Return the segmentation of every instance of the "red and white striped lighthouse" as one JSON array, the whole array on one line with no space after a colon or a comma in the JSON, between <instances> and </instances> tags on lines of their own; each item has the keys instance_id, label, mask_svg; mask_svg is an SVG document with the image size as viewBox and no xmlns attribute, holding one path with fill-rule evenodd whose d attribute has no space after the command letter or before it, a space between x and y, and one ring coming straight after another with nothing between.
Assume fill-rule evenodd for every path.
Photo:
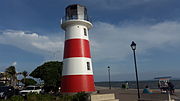
<instances>
[{"instance_id":1,"label":"red and white striped lighthouse","mask_svg":"<svg viewBox=\"0 0 180 101\"><path fill-rule=\"evenodd\" d=\"M86 7L78 4L74 4L67 7L66 8L66 14L64 20L62 20L61 26L65 31L65 42L64 53L62 79L61 88L61 92L64 93L68 93L87 92L94 92L95 90L93 73L92 66L90 50L90 47L88 35L88 31L92 26L88 18Z\"/></svg>"}]
</instances>

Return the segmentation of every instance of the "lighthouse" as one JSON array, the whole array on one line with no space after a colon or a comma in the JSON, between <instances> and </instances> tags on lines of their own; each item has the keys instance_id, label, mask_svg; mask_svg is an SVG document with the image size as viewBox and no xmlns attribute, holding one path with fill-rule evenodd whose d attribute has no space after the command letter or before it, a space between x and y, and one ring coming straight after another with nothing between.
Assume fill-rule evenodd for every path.
<instances>
[{"instance_id":1,"label":"lighthouse","mask_svg":"<svg viewBox=\"0 0 180 101\"><path fill-rule=\"evenodd\" d=\"M88 31L91 27L92 29L92 24L89 20L86 7L82 5L76 4L72 5L69 5L66 9L65 16L61 23L61 27L65 32L65 43L64 48L63 67L62 73L61 92L64 93L68 93L87 92L94 92L95 90L94 81L92 64L90 50L90 44L88 36Z\"/></svg>"}]
</instances>

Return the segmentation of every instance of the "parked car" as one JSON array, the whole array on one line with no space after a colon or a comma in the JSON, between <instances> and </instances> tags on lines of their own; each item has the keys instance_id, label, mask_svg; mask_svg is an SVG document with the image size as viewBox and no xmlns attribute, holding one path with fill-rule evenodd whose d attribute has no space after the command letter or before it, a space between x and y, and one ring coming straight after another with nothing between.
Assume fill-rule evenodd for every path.
<instances>
[{"instance_id":1,"label":"parked car","mask_svg":"<svg viewBox=\"0 0 180 101\"><path fill-rule=\"evenodd\" d=\"M33 92L34 93L38 93L38 94L42 92L41 88L37 86L27 86L26 88L20 91L20 93L23 97L24 96L28 93Z\"/></svg>"},{"instance_id":2,"label":"parked car","mask_svg":"<svg viewBox=\"0 0 180 101\"><path fill-rule=\"evenodd\" d=\"M1 86L0 89L0 98L2 99L6 99L12 96L17 92L15 92L16 90L11 86Z\"/></svg>"}]
</instances>

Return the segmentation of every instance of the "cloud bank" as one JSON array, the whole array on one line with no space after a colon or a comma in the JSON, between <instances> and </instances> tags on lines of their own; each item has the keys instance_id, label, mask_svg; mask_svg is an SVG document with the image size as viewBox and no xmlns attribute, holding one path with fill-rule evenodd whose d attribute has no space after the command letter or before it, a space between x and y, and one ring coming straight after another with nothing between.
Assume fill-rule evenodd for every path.
<instances>
[{"instance_id":1,"label":"cloud bank","mask_svg":"<svg viewBox=\"0 0 180 101\"><path fill-rule=\"evenodd\" d=\"M169 49L169 48L166 47L171 47L170 49L177 48L180 48L178 44L180 43L180 24L179 22L171 21L165 21L167 22L162 22L154 24L131 23L115 25L103 22L98 22L94 23L94 27L90 32L91 49L94 61L108 61L106 60L118 61L125 60L127 56L131 53L130 45L132 40L136 42L137 44L137 52L146 53L150 53L149 50L152 49L165 49L163 48ZM61 34L54 36L44 36L40 35L37 33L30 33L25 31L7 30L6 31L2 31L2 33L0 36L0 43L2 44L6 44L14 46L22 49L27 51L42 55L46 58L48 59L52 59L56 58L61 60L62 58L64 42L64 38Z\"/></svg>"},{"instance_id":2,"label":"cloud bank","mask_svg":"<svg viewBox=\"0 0 180 101\"><path fill-rule=\"evenodd\" d=\"M30 52L42 55L46 59L60 59L58 58L62 57L63 41L64 40L60 35L54 36L49 36L51 37L39 35L38 33L32 33L24 31L10 30L4 30L6 31L2 31L0 35L0 44L4 44L11 45L24 50Z\"/></svg>"},{"instance_id":3,"label":"cloud bank","mask_svg":"<svg viewBox=\"0 0 180 101\"><path fill-rule=\"evenodd\" d=\"M118 60L124 60L131 50L130 47L131 41L133 41L134 40L137 44L137 52L145 53L150 52L147 50L152 49L161 49L165 48L168 49L167 47L171 46L171 50L174 47L179 47L180 39L180 24L179 22L169 21L165 21L167 22L163 22L149 25L150 24L136 24L138 23L131 24L115 25L107 23L99 22L95 23L95 27L92 32L92 35L90 35L92 40L93 46L92 48L94 57L98 60L105 60L109 59Z\"/></svg>"}]
</instances>

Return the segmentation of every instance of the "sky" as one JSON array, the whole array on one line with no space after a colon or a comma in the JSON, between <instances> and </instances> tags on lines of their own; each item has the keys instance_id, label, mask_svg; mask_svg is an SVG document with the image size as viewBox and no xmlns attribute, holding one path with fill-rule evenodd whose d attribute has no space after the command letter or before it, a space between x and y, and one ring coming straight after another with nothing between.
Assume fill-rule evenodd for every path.
<instances>
[{"instance_id":1,"label":"sky","mask_svg":"<svg viewBox=\"0 0 180 101\"><path fill-rule=\"evenodd\" d=\"M91 45L91 52L93 65L93 69L95 81L108 81L108 71L107 67L110 66L111 70L111 81L124 81L135 80L135 73L133 55L130 45L133 40L137 45L136 52L139 80L150 80L160 76L171 76L174 78L180 78L179 74L180 72L180 44L180 1L178 0L1 0L0 3L0 72L3 72L8 66L14 65L19 73L20 72L25 70L29 72L33 71L38 66L48 61L63 61L64 36L64 32L60 27L60 20L65 14L65 7L71 4L80 4L86 6L93 25L93 28L89 30L89 34Z\"/></svg>"}]
</instances>

